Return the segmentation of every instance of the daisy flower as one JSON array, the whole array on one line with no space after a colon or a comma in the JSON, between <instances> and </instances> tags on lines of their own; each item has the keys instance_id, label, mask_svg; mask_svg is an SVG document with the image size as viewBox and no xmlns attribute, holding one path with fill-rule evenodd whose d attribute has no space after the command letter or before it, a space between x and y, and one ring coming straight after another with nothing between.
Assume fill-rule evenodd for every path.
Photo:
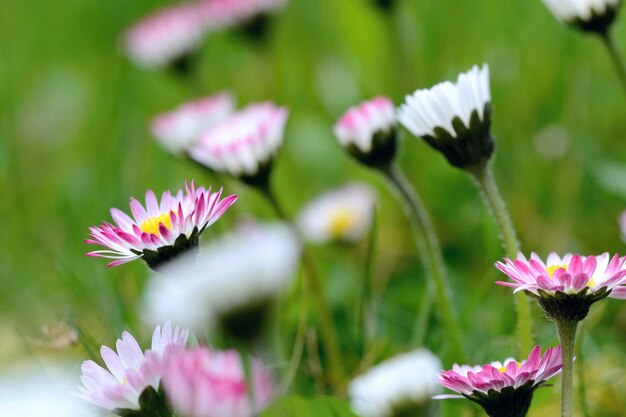
<instances>
[{"instance_id":1,"label":"daisy flower","mask_svg":"<svg viewBox=\"0 0 626 417\"><path fill-rule=\"evenodd\" d=\"M543 0L546 5L557 19L562 22L572 25L584 30L594 31L604 33L615 18L622 0Z\"/></svg>"},{"instance_id":2,"label":"daisy flower","mask_svg":"<svg viewBox=\"0 0 626 417\"><path fill-rule=\"evenodd\" d=\"M140 66L148 68L155 68L164 66L182 59L199 45L204 35L205 28L201 17L200 8L195 2L185 2L180 4L159 10L145 18L130 28L125 35L124 41L127 54Z\"/></svg>"},{"instance_id":3,"label":"daisy flower","mask_svg":"<svg viewBox=\"0 0 626 417\"><path fill-rule=\"evenodd\" d=\"M261 19L284 8L287 4L287 0L203 0L201 3L202 17L204 26L210 30L222 29L239 25L245 26L252 23L256 20Z\"/></svg>"},{"instance_id":4,"label":"daisy flower","mask_svg":"<svg viewBox=\"0 0 626 417\"><path fill-rule=\"evenodd\" d=\"M189 332L178 327L173 329L169 321L163 327L157 326L154 330L151 349L143 352L136 340L130 333L125 332L116 344L117 353L107 346L102 346L100 353L108 370L89 360L84 362L81 367L81 379L83 386L78 386L77 396L99 407L109 411L122 410L140 410L139 398L146 389L150 387L158 391L164 368L165 353L172 349L185 347Z\"/></svg>"},{"instance_id":5,"label":"daisy flower","mask_svg":"<svg viewBox=\"0 0 626 417\"><path fill-rule=\"evenodd\" d=\"M215 172L229 174L249 184L256 185L266 184L268 180L274 158L283 141L283 133L288 114L287 108L278 107L269 102L257 104L253 104L208 128L189 151L191 158Z\"/></svg>"},{"instance_id":6,"label":"daisy flower","mask_svg":"<svg viewBox=\"0 0 626 417\"><path fill-rule=\"evenodd\" d=\"M431 397L441 391L437 383L437 376L441 368L441 363L438 357L426 349L415 350L415 351L398 355L374 367L351 382L349 386L349 396L352 407L359 416L366 417L389 417L409 415L426 415L431 407Z\"/></svg>"},{"instance_id":7,"label":"daisy flower","mask_svg":"<svg viewBox=\"0 0 626 417\"><path fill-rule=\"evenodd\" d=\"M411 95L406 96L405 102L399 109L397 115L399 122L416 136L423 138L433 148L443 153L451 165L465 169L481 165L492 156L494 144L490 134L491 112L491 96L489 84L489 68L485 63L482 68L475 66L468 72L460 74L456 83L446 81L428 89L417 90Z\"/></svg>"},{"instance_id":8,"label":"daisy flower","mask_svg":"<svg viewBox=\"0 0 626 417\"><path fill-rule=\"evenodd\" d=\"M579 321L585 318L592 304L608 296L613 298L626 299L626 257L620 257L616 255L610 258L608 253L595 256L583 256L576 254L567 254L561 257L555 253L551 253L545 262L534 252L528 260L521 252L516 260L505 259L504 262L497 262L496 267L508 276L513 282L506 282L498 281L497 284L514 288L514 292L524 291L529 295L537 299L550 318L558 320L564 318Z\"/></svg>"},{"instance_id":9,"label":"daisy flower","mask_svg":"<svg viewBox=\"0 0 626 417\"><path fill-rule=\"evenodd\" d=\"M366 165L376 167L390 164L397 152L397 125L393 103L386 97L379 96L350 109L343 114L335 125L334 132L340 144L355 158Z\"/></svg>"},{"instance_id":10,"label":"daisy flower","mask_svg":"<svg viewBox=\"0 0 626 417\"><path fill-rule=\"evenodd\" d=\"M371 227L375 205L375 192L366 185L358 184L349 184L349 185L327 192L308 204L300 213L297 223L300 230L305 239L311 242L320 243L332 240L355 241L361 238Z\"/></svg>"},{"instance_id":11,"label":"daisy flower","mask_svg":"<svg viewBox=\"0 0 626 417\"><path fill-rule=\"evenodd\" d=\"M145 318L152 322L170 319L202 332L219 327L238 339L254 339L264 324L264 319L271 304L287 287L295 277L299 259L301 243L288 225L280 223L265 224L247 224L203 247L196 261L190 262L184 257L171 263L150 278L145 294Z\"/></svg>"},{"instance_id":12,"label":"daisy flower","mask_svg":"<svg viewBox=\"0 0 626 417\"><path fill-rule=\"evenodd\" d=\"M220 93L213 96L199 99L180 105L172 111L158 115L153 119L150 127L153 134L162 146L175 155L183 155L199 137L201 133L212 125L224 119L234 111L235 101L229 93Z\"/></svg>"},{"instance_id":13,"label":"daisy flower","mask_svg":"<svg viewBox=\"0 0 626 417\"><path fill-rule=\"evenodd\" d=\"M547 349L542 357L540 347L536 346L525 361L518 362L514 359L510 358L502 362L494 362L484 366L454 365L452 370L442 371L439 377L439 384L461 395L440 395L434 398L442 399L451 398L466 398L480 405L490 417L525 417L531 404L534 391L544 385L547 380L560 373L563 367L561 357L561 350L559 346Z\"/></svg>"},{"instance_id":14,"label":"daisy flower","mask_svg":"<svg viewBox=\"0 0 626 417\"><path fill-rule=\"evenodd\" d=\"M129 205L134 218L115 208L111 208L111 215L116 224L105 222L101 225L90 228L90 237L86 243L104 246L105 250L92 251L86 255L91 256L116 259L107 266L116 266L142 257L150 268L154 269L188 250L197 248L199 235L208 227L218 220L237 199L235 194L220 200L222 190L214 193L201 187L196 188L193 180L191 185L185 184L186 193L181 190L174 196L168 191L164 192L159 202L152 190L146 191L146 207L132 197Z\"/></svg>"},{"instance_id":15,"label":"daisy flower","mask_svg":"<svg viewBox=\"0 0 626 417\"><path fill-rule=\"evenodd\" d=\"M236 350L220 351L213 351L205 346L189 350L177 349L172 351L167 360L163 377L163 384L169 402L177 415L188 417L254 417L270 402L273 392L271 378L269 373L261 362L253 359L250 365L251 383L254 395L250 396L242 359Z\"/></svg>"}]
</instances>

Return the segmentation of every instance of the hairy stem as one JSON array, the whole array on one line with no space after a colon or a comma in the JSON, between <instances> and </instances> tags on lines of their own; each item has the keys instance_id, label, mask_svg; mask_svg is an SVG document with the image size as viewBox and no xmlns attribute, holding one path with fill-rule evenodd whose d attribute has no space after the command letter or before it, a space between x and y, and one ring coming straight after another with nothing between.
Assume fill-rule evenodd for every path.
<instances>
[{"instance_id":1,"label":"hairy stem","mask_svg":"<svg viewBox=\"0 0 626 417\"><path fill-rule=\"evenodd\" d=\"M621 82L625 92L626 92L626 67L624 63L623 59L613 39L608 30L605 32L600 34L600 37L603 43L606 47Z\"/></svg>"},{"instance_id":2,"label":"hairy stem","mask_svg":"<svg viewBox=\"0 0 626 417\"><path fill-rule=\"evenodd\" d=\"M577 327L577 323L564 320L559 321L555 321L560 342L562 353L563 368L562 371L562 404L561 417L571 417L573 412L573 364L575 341Z\"/></svg>"}]
</instances>

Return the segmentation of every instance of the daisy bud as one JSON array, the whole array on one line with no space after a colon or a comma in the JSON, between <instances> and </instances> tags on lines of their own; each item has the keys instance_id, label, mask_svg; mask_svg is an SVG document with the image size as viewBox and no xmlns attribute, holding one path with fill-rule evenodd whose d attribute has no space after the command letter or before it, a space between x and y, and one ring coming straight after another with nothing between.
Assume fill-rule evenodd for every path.
<instances>
[{"instance_id":1,"label":"daisy bud","mask_svg":"<svg viewBox=\"0 0 626 417\"><path fill-rule=\"evenodd\" d=\"M582 30L605 34L617 15L621 0L543 0L546 5L558 20Z\"/></svg>"},{"instance_id":2,"label":"daisy bud","mask_svg":"<svg viewBox=\"0 0 626 417\"><path fill-rule=\"evenodd\" d=\"M459 398L466 398L480 405L490 417L525 417L531 404L534 391L543 386L547 380L560 373L563 367L560 347L548 348L542 357L540 347L536 346L525 361L518 362L514 359L510 358L502 362L493 362L487 365L477 366L464 365L460 366L455 364L451 370L440 372L439 383L449 389L461 395L441 395L434 397L438 399Z\"/></svg>"},{"instance_id":3,"label":"daisy bud","mask_svg":"<svg viewBox=\"0 0 626 417\"><path fill-rule=\"evenodd\" d=\"M275 156L283 141L283 133L288 114L287 108L278 107L271 103L267 102L259 104L253 104L208 128L189 151L190 157L211 170L218 173L227 173L250 185L264 187L268 184L271 171Z\"/></svg>"},{"instance_id":4,"label":"daisy bud","mask_svg":"<svg viewBox=\"0 0 626 417\"><path fill-rule=\"evenodd\" d=\"M433 403L430 399L441 390L437 383L437 375L441 368L441 363L438 357L423 348L412 352L399 355L376 366L352 381L349 386L349 396L352 407L357 414L363 417L376 417L427 416L432 415Z\"/></svg>"},{"instance_id":5,"label":"daisy bud","mask_svg":"<svg viewBox=\"0 0 626 417\"><path fill-rule=\"evenodd\" d=\"M363 164L372 167L386 167L393 161L397 152L397 124L395 118L393 103L387 97L377 97L348 110L338 121L334 128L335 135L342 146L354 157Z\"/></svg>"},{"instance_id":6,"label":"daisy bud","mask_svg":"<svg viewBox=\"0 0 626 417\"><path fill-rule=\"evenodd\" d=\"M398 121L415 135L422 138L431 146L442 153L451 165L463 169L469 169L485 164L492 156L494 149L494 143L490 133L491 113L491 95L489 85L489 69L486 63L481 69L475 66L468 72L460 74L456 83L447 81L436 85L429 89L418 90L407 96L405 102L398 111Z\"/></svg>"}]
</instances>

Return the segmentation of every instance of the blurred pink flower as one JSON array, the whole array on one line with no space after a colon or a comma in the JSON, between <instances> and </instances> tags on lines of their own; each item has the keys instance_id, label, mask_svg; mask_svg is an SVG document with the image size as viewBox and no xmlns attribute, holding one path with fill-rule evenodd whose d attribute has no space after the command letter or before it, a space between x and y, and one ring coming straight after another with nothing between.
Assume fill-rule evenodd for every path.
<instances>
[{"instance_id":1,"label":"blurred pink flower","mask_svg":"<svg viewBox=\"0 0 626 417\"><path fill-rule=\"evenodd\" d=\"M253 360L251 364L251 376L252 380L254 404L251 405L244 370L239 353L233 350L223 351L212 351L204 346L189 350L175 349L168 355L163 376L163 385L167 396L174 411L186 417L252 417L267 405L272 395L271 377L260 361Z\"/></svg>"},{"instance_id":2,"label":"blurred pink flower","mask_svg":"<svg viewBox=\"0 0 626 417\"><path fill-rule=\"evenodd\" d=\"M173 154L184 154L194 142L198 140L200 134L212 125L224 119L234 111L235 102L231 94L223 92L210 97L206 97L185 103L169 112L161 114L154 118L151 124L151 131L160 143Z\"/></svg>"},{"instance_id":3,"label":"blurred pink flower","mask_svg":"<svg viewBox=\"0 0 626 417\"><path fill-rule=\"evenodd\" d=\"M396 128L397 123L395 117L395 110L392 101L386 97L378 96L346 111L337 122L334 128L335 135L343 147L353 144L365 153L372 151L372 144L374 136L377 132L388 132Z\"/></svg>"},{"instance_id":4,"label":"blurred pink flower","mask_svg":"<svg viewBox=\"0 0 626 417\"><path fill-rule=\"evenodd\" d=\"M198 236L209 226L219 219L236 200L238 196L232 195L220 200L222 190L214 193L201 187L197 188L192 180L191 186L185 183L186 193L181 190L173 197L169 191L164 192L159 203L152 189L146 192L146 209L135 199L131 197L130 206L133 218L115 208L110 209L116 225L105 222L99 226L90 228L90 238L85 242L102 246L108 249L90 252L86 255L116 259L107 266L116 266L143 257L150 267L153 268L183 252L198 245ZM174 250L163 251L164 246Z\"/></svg>"},{"instance_id":5,"label":"blurred pink flower","mask_svg":"<svg viewBox=\"0 0 626 417\"><path fill-rule=\"evenodd\" d=\"M164 370L165 353L171 349L185 346L188 336L188 330L182 330L178 327L172 329L171 323L167 322L161 327L157 326L153 334L151 349L143 352L134 337L126 331L116 343L117 354L110 347L102 346L101 355L108 369L103 368L90 360L84 362L81 367L81 380L84 386L78 386L77 396L97 406L110 411L117 409L139 409L139 397L144 390L150 386L157 390Z\"/></svg>"},{"instance_id":6,"label":"blurred pink flower","mask_svg":"<svg viewBox=\"0 0 626 417\"><path fill-rule=\"evenodd\" d=\"M272 13L285 7L287 0L202 0L200 7L202 11L202 20L205 28L209 30L217 30L244 23L253 19L258 16Z\"/></svg>"},{"instance_id":7,"label":"blurred pink flower","mask_svg":"<svg viewBox=\"0 0 626 417\"><path fill-rule=\"evenodd\" d=\"M278 107L268 101L260 104L253 104L208 128L189 151L190 156L199 163L218 173L227 173L235 177L244 178L254 178L268 173L274 157L283 141L283 133L288 114L287 108Z\"/></svg>"},{"instance_id":8,"label":"blurred pink flower","mask_svg":"<svg viewBox=\"0 0 626 417\"><path fill-rule=\"evenodd\" d=\"M168 64L185 55L198 46L204 34L204 26L201 9L198 3L188 2L161 9L146 17L128 30L125 36L125 48L129 56L139 65L145 67L159 67Z\"/></svg>"},{"instance_id":9,"label":"blurred pink flower","mask_svg":"<svg viewBox=\"0 0 626 417\"><path fill-rule=\"evenodd\" d=\"M609 297L622 299L626 299L626 287L622 286L626 281L626 257L620 257L616 254L609 262L609 254L605 253L597 256L590 256L586 257L576 254L567 254L561 258L555 253L550 253L545 264L535 252L531 254L529 261L521 252L516 260L505 259L504 262L497 262L495 266L508 276L514 282L504 282L498 281L497 284L515 288L514 292L527 291L539 297L546 294L553 295L557 292L575 295L587 287L590 295L602 291L610 291Z\"/></svg>"}]
</instances>

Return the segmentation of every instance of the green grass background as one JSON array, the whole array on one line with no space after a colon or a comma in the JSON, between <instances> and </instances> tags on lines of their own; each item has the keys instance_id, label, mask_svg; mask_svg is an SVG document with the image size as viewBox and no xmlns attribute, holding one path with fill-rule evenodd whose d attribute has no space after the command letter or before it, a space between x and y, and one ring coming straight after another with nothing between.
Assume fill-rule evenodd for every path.
<instances>
[{"instance_id":1,"label":"green grass background","mask_svg":"<svg viewBox=\"0 0 626 417\"><path fill-rule=\"evenodd\" d=\"M200 50L196 70L199 81L192 85L165 71L141 71L121 53L120 36L124 29L154 8L171 3L164 1L0 0L0 344L0 367L50 356L69 357L77 363L87 354L80 347L56 351L29 346L24 337L37 337L42 324L73 318L98 344L111 344L124 328L148 336L149 330L140 325L137 305L148 272L140 262L106 270L104 260L85 258L87 227L109 219L109 207L127 208L129 196L142 197L147 187L159 192L181 186L186 178L241 194L239 203L205 239L227 231L236 219L248 216L271 219L272 212L258 195L229 179L210 176L190 164L173 159L156 144L146 127L151 117L186 100L222 90L234 91L240 105L270 99L291 109L283 147L272 178L279 197L291 214L323 190L353 180L367 181L379 190L379 243L375 265L380 311L380 337L386 349L379 357L411 348L410 336L425 278L404 216L380 177L349 160L332 135L332 124L347 107L378 94L389 95L399 106L405 94L457 76L474 64L490 63L494 112L493 133L496 139L495 173L526 252L625 252L616 220L626 204L626 98L600 41L558 24L539 0L399 0L394 13L382 13L365 0L291 0L286 10L272 19L267 39L257 43L231 31L210 34ZM470 179L421 142L404 131L401 163L429 208L442 242L465 335L465 345L474 363L506 358L513 348L514 315L510 290L492 284L502 277L492 264L503 256L494 225ZM583 331L592 416L620 416L626 404L615 396L624 380L626 333L626 304L609 299L594 307ZM328 296L342 330L350 331L350 306L363 282L361 275L365 246L314 248L319 268L324 272ZM531 414L539 416L557 408L558 388L541 391ZM544 345L557 343L553 329L534 305L536 339ZM295 323L295 292L281 301L278 317L286 327ZM621 17L612 31L622 52L626 52L626 23ZM435 350L442 348L441 332L435 316L427 342ZM305 378L301 378L300 389L307 391ZM550 152L564 145L563 153Z\"/></svg>"}]
</instances>

